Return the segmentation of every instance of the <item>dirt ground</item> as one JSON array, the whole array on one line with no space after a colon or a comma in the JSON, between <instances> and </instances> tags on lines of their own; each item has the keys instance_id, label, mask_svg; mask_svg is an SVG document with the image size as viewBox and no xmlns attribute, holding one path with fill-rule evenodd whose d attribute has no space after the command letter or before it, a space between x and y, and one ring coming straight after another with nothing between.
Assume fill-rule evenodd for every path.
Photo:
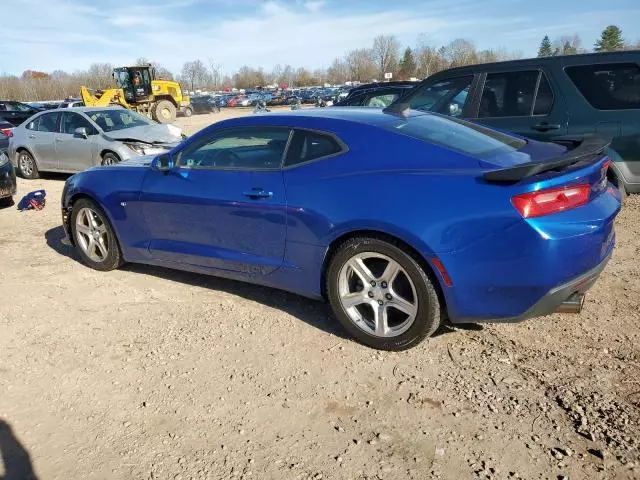
<instances>
[{"instance_id":1,"label":"dirt ground","mask_svg":"<svg viewBox=\"0 0 640 480\"><path fill-rule=\"evenodd\" d=\"M63 238L58 204L65 176L49 176L38 181L19 180L19 196L42 187L49 193L44 211L21 213L12 207L0 211L0 451L0 479L26 479L32 473L41 479L362 479L640 479L640 196L630 197L617 221L617 246L612 260L588 296L582 315L559 314L518 324L442 328L435 337L408 352L381 353L355 343L344 334L326 305L272 289L164 269L133 265L103 274L83 266ZM188 133L224 116L220 114L178 119Z\"/></svg>"}]
</instances>

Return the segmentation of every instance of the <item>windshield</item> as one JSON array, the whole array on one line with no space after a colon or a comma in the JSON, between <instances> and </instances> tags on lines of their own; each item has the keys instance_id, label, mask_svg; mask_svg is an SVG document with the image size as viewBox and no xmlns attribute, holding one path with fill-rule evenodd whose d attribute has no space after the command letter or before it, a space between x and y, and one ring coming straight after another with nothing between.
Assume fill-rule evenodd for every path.
<instances>
[{"instance_id":1,"label":"windshield","mask_svg":"<svg viewBox=\"0 0 640 480\"><path fill-rule=\"evenodd\" d=\"M425 111L431 111L456 117L461 116L471 85L473 78L472 76L467 76L436 82L438 83L427 83L416 87L412 90L407 99L403 99L400 101L409 103L411 109Z\"/></svg>"},{"instance_id":2,"label":"windshield","mask_svg":"<svg viewBox=\"0 0 640 480\"><path fill-rule=\"evenodd\" d=\"M107 132L148 125L154 125L153 121L133 111L119 108L112 109L87 112L87 114L103 131Z\"/></svg>"},{"instance_id":3,"label":"windshield","mask_svg":"<svg viewBox=\"0 0 640 480\"><path fill-rule=\"evenodd\" d=\"M433 114L426 114L404 119L400 119L389 124L386 128L392 131L425 141L482 159L486 159L495 155L515 152L526 145L525 141L513 136L472 123L449 117Z\"/></svg>"},{"instance_id":4,"label":"windshield","mask_svg":"<svg viewBox=\"0 0 640 480\"><path fill-rule=\"evenodd\" d=\"M122 71L116 71L115 70L114 75L118 88L127 89L130 85L129 76L128 71L124 70L120 70Z\"/></svg>"}]
</instances>

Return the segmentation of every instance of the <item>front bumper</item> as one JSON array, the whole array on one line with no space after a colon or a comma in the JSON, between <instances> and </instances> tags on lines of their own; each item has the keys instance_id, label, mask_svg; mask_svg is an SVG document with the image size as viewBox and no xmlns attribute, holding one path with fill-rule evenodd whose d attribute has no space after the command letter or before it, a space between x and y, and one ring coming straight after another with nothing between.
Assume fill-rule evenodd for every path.
<instances>
[{"instance_id":1,"label":"front bumper","mask_svg":"<svg viewBox=\"0 0 640 480\"><path fill-rule=\"evenodd\" d=\"M11 162L9 162L1 167L0 168L0 198L12 197L16 194L17 190L17 186L15 170Z\"/></svg>"},{"instance_id":2,"label":"front bumper","mask_svg":"<svg viewBox=\"0 0 640 480\"><path fill-rule=\"evenodd\" d=\"M470 319L466 319L467 322L484 323L517 323L533 318L545 316L555 313L563 302L576 293L583 294L587 292L595 283L606 266L612 255L612 249L603 260L595 267L581 275L565 283L550 290L537 302L522 314L517 316L489 319L476 318ZM464 323L465 319L458 319L453 323Z\"/></svg>"}]
</instances>

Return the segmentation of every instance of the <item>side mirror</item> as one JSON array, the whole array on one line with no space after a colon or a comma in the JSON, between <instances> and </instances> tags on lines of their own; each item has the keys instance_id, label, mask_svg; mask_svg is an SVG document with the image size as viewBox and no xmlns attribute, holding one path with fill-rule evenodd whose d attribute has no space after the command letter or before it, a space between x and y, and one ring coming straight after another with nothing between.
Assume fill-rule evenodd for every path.
<instances>
[{"instance_id":1,"label":"side mirror","mask_svg":"<svg viewBox=\"0 0 640 480\"><path fill-rule=\"evenodd\" d=\"M79 137L87 139L88 137L88 135L86 127L79 127L75 129L74 133L74 137Z\"/></svg>"},{"instance_id":2,"label":"side mirror","mask_svg":"<svg viewBox=\"0 0 640 480\"><path fill-rule=\"evenodd\" d=\"M153 169L158 171L165 172L169 171L174 167L174 163L172 159L169 154L164 154L157 157L153 160L151 165Z\"/></svg>"}]
</instances>

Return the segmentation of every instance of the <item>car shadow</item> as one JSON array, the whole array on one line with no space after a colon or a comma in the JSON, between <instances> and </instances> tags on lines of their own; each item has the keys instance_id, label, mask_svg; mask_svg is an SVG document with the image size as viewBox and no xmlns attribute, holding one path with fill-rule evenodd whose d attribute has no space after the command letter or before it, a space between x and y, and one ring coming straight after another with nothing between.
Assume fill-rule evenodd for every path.
<instances>
[{"instance_id":1,"label":"car shadow","mask_svg":"<svg viewBox=\"0 0 640 480\"><path fill-rule=\"evenodd\" d=\"M10 425L0 418L0 457L2 461L4 469L4 475L0 476L0 480L38 480L34 472L29 453L26 449L15 436Z\"/></svg>"},{"instance_id":2,"label":"car shadow","mask_svg":"<svg viewBox=\"0 0 640 480\"><path fill-rule=\"evenodd\" d=\"M185 284L227 293L260 303L268 307L281 310L297 318L314 327L341 338L352 340L352 338L335 318L328 303L309 299L289 292L235 280L155 266L131 263L123 265L120 269L126 271L142 275L148 275ZM64 227L60 226L49 230L45 234L47 245L57 253L82 263L74 247L65 241ZM482 325L453 325L445 320L433 337L453 333L459 329L482 330Z\"/></svg>"}]
</instances>

